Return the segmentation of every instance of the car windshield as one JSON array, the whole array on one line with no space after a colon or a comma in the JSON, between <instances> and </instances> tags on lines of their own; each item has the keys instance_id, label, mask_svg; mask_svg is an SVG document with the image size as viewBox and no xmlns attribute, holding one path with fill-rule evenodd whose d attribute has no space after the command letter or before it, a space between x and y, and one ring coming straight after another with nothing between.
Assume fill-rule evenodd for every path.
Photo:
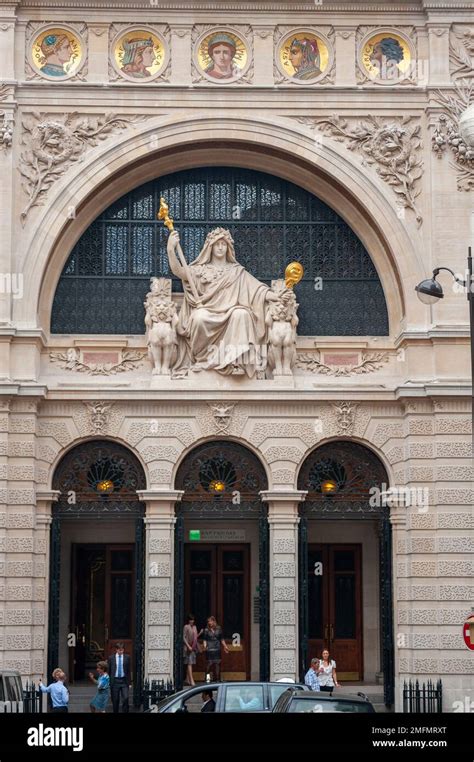
<instances>
[{"instance_id":1,"label":"car windshield","mask_svg":"<svg viewBox=\"0 0 474 762\"><path fill-rule=\"evenodd\" d=\"M357 713L366 713L371 712L371 706L369 703L331 700L319 700L316 698L307 699L293 698L291 702L289 711L292 713L338 713L342 712Z\"/></svg>"}]
</instances>

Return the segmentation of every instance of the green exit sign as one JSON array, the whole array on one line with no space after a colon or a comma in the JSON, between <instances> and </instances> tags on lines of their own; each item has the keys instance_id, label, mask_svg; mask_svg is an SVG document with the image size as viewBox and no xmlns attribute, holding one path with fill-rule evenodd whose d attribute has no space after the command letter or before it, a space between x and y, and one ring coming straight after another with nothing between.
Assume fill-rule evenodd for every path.
<instances>
[{"instance_id":1,"label":"green exit sign","mask_svg":"<svg viewBox=\"0 0 474 762\"><path fill-rule=\"evenodd\" d=\"M200 541L201 537L201 531L199 530L189 530L189 540L192 541Z\"/></svg>"}]
</instances>

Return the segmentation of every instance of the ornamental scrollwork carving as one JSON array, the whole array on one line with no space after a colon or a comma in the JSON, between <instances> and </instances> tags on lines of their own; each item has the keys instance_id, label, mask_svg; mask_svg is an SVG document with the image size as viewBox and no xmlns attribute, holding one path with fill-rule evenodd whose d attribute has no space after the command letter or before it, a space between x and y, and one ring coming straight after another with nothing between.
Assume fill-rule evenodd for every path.
<instances>
[{"instance_id":1,"label":"ornamental scrollwork carving","mask_svg":"<svg viewBox=\"0 0 474 762\"><path fill-rule=\"evenodd\" d=\"M80 115L76 112L67 115L51 114L42 114L34 112L25 116L22 121L24 133L22 142L24 150L20 158L19 170L24 179L24 189L29 200L21 215L23 222L32 207L43 203L45 194L54 182L75 162L81 159L87 148L95 146L101 141L109 137L112 132L123 129L134 124L136 120L110 113L99 116L93 115Z\"/></svg>"},{"instance_id":2,"label":"ornamental scrollwork carving","mask_svg":"<svg viewBox=\"0 0 474 762\"><path fill-rule=\"evenodd\" d=\"M81 360L79 351L73 347L64 352L50 352L50 359L54 362L58 362L63 370L74 371L87 374L93 376L101 375L108 376L128 371L134 370L139 367L146 356L142 352L134 351L123 351L119 361L110 363L99 362L95 363L87 363Z\"/></svg>"},{"instance_id":3,"label":"ornamental scrollwork carving","mask_svg":"<svg viewBox=\"0 0 474 762\"><path fill-rule=\"evenodd\" d=\"M328 375L336 377L364 374L374 372L382 368L389 361L389 354L384 352L372 353L363 353L359 363L351 366L336 366L327 364L321 361L320 352L314 353L298 353L296 363L297 367L313 373L319 373L323 375Z\"/></svg>"},{"instance_id":4,"label":"ornamental scrollwork carving","mask_svg":"<svg viewBox=\"0 0 474 762\"><path fill-rule=\"evenodd\" d=\"M468 107L474 104L474 82L467 86L454 85L456 95L449 94L438 90L434 96L435 101L442 107L442 111L435 126L432 138L432 147L438 158L440 158L449 147L454 160L451 164L457 171L457 186L458 190L470 191L474 186L474 148L466 144L460 134L459 123L462 115Z\"/></svg>"},{"instance_id":5,"label":"ornamental scrollwork carving","mask_svg":"<svg viewBox=\"0 0 474 762\"><path fill-rule=\"evenodd\" d=\"M422 216L415 202L421 191L419 184L423 171L423 162L420 155L422 145L420 136L421 126L419 122L411 123L414 118L410 116L403 117L399 123L386 121L377 116L369 116L363 121L358 122L354 127L350 127L347 120L335 114L330 117L322 119L315 119L311 117L299 117L298 121L320 130L324 134L334 138L337 142L345 142L349 150L361 152L363 158L362 165L374 165L376 172L393 190L397 194L400 207L410 209L415 214L418 225L422 224Z\"/></svg>"},{"instance_id":6,"label":"ornamental scrollwork carving","mask_svg":"<svg viewBox=\"0 0 474 762\"><path fill-rule=\"evenodd\" d=\"M449 53L451 68L451 75L454 81L459 78L474 78L474 28L462 29L464 28L454 26L451 31L450 36L450 46Z\"/></svg>"},{"instance_id":7,"label":"ornamental scrollwork carving","mask_svg":"<svg viewBox=\"0 0 474 762\"><path fill-rule=\"evenodd\" d=\"M13 128L14 124L12 111L0 110L0 119L2 120L0 123L0 149L11 147L13 139ZM0 88L0 101L4 101L11 95L13 95L13 89L7 85L2 85ZM13 104L9 108L14 109Z\"/></svg>"}]
</instances>

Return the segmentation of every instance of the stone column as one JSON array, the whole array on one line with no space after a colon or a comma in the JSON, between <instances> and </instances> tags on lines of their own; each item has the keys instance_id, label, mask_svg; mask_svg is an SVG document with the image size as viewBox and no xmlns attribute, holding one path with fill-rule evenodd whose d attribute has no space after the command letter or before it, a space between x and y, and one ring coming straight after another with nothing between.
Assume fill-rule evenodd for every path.
<instances>
[{"instance_id":1,"label":"stone column","mask_svg":"<svg viewBox=\"0 0 474 762\"><path fill-rule=\"evenodd\" d=\"M47 651L48 635L49 589L50 537L50 528L52 521L52 504L57 501L60 495L60 490L36 491L36 507L33 551L34 555L34 564L37 576L41 578L45 593L45 599L34 602L31 614L31 621L27 622L32 625L33 635L32 668L34 680L43 675L48 677L48 683L51 676L47 676L47 667L48 655Z\"/></svg>"},{"instance_id":2,"label":"stone column","mask_svg":"<svg viewBox=\"0 0 474 762\"><path fill-rule=\"evenodd\" d=\"M175 503L181 500L183 491L169 490L142 490L137 492L140 499L146 503L145 523L146 527L145 552L145 641L144 670L145 678L169 680L173 680L174 579L174 547Z\"/></svg>"},{"instance_id":3,"label":"stone column","mask_svg":"<svg viewBox=\"0 0 474 762\"><path fill-rule=\"evenodd\" d=\"M401 626L405 624L412 624L400 615L399 596L401 575L406 576L406 568L407 536L406 532L407 516L407 509L403 504L390 509L390 522L392 526L392 581L393 603L393 633L395 688L395 705L394 709L397 713L402 711L402 697L403 679L411 677L406 672L407 657L409 640L406 627ZM379 585L384 581L380 580Z\"/></svg>"},{"instance_id":4,"label":"stone column","mask_svg":"<svg viewBox=\"0 0 474 762\"><path fill-rule=\"evenodd\" d=\"M306 491L286 490L284 491L266 491L260 493L262 500L268 503L268 518L270 530L269 553L270 579L269 629L270 645L270 680L286 677L299 680L298 654L299 650L298 623L298 505L306 496Z\"/></svg>"},{"instance_id":5,"label":"stone column","mask_svg":"<svg viewBox=\"0 0 474 762\"><path fill-rule=\"evenodd\" d=\"M0 184L0 236L1 240L0 253L0 276L1 280L0 295L0 325L5 326L11 325L11 306L12 292L18 298L22 298L23 292L22 284L18 269L13 260L12 226L15 191L15 174L14 170L18 157L14 157L15 147L2 144L0 148L0 171L2 180ZM15 12L13 4L9 9L3 7L0 11L0 59L2 63L2 72L1 81L5 88L3 98L0 102L0 126L7 125L13 129L14 144L18 144L18 126L14 126L16 108L15 95L15 77L14 62L15 40ZM8 377L10 373L2 371L2 375Z\"/></svg>"}]
</instances>

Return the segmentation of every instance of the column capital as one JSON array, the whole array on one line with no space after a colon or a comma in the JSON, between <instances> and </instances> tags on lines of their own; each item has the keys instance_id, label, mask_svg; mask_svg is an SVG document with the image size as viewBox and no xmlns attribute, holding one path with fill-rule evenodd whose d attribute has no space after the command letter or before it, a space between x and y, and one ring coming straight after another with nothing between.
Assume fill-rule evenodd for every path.
<instances>
[{"instance_id":1,"label":"column capital","mask_svg":"<svg viewBox=\"0 0 474 762\"><path fill-rule=\"evenodd\" d=\"M180 502L185 490L155 490L138 490L137 492L140 501L160 503Z\"/></svg>"},{"instance_id":2,"label":"column capital","mask_svg":"<svg viewBox=\"0 0 474 762\"><path fill-rule=\"evenodd\" d=\"M51 502L56 502L61 494L61 490L36 490L36 498L38 501Z\"/></svg>"},{"instance_id":3,"label":"column capital","mask_svg":"<svg viewBox=\"0 0 474 762\"><path fill-rule=\"evenodd\" d=\"M278 503L301 502L305 500L307 494L307 490L265 490L259 492L262 501L267 502Z\"/></svg>"},{"instance_id":4,"label":"column capital","mask_svg":"<svg viewBox=\"0 0 474 762\"><path fill-rule=\"evenodd\" d=\"M390 509L389 520L392 526L402 527L406 526L407 520L407 506L397 506Z\"/></svg>"}]
</instances>

